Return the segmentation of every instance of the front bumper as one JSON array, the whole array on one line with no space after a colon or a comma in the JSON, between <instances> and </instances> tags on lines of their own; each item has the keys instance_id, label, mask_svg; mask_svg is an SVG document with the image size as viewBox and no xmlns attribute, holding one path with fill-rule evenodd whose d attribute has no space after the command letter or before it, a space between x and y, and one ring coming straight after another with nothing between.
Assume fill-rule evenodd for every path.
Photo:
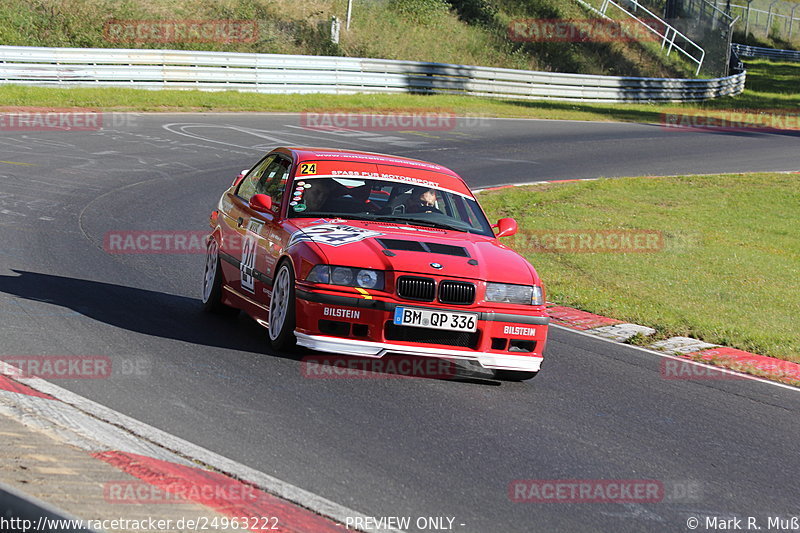
<instances>
[{"instance_id":1,"label":"front bumper","mask_svg":"<svg viewBox=\"0 0 800 533\"><path fill-rule=\"evenodd\" d=\"M377 358L392 354L475 361L485 368L537 372L540 368L546 341L549 319L544 309L532 309L530 314L520 314L519 310L510 311L502 308L452 306L375 299L352 295L299 289L297 291L297 325L295 333L299 345L316 350L346 355ZM399 306L476 313L478 317L478 331L472 334L460 336L456 334L442 336L427 329L407 327L402 336L398 336L397 328L391 325L394 309Z\"/></svg>"},{"instance_id":2,"label":"front bumper","mask_svg":"<svg viewBox=\"0 0 800 533\"><path fill-rule=\"evenodd\" d=\"M477 361L483 367L489 369L500 369L539 372L542 360L541 356L508 355L437 348L433 348L426 345L417 347L405 345L366 341L300 333L296 331L297 344L315 350L355 356L380 358L388 354L394 354Z\"/></svg>"}]
</instances>

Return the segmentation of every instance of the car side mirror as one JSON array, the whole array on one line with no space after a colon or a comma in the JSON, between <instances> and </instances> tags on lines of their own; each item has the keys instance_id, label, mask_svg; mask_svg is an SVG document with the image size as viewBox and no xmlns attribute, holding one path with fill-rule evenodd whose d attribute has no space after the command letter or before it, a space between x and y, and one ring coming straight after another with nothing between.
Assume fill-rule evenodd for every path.
<instances>
[{"instance_id":1,"label":"car side mirror","mask_svg":"<svg viewBox=\"0 0 800 533\"><path fill-rule=\"evenodd\" d=\"M514 218L500 218L497 224L492 227L498 228L498 233L497 231L496 237L501 237L510 236L516 234L518 230L518 225Z\"/></svg>"},{"instance_id":2,"label":"car side mirror","mask_svg":"<svg viewBox=\"0 0 800 533\"><path fill-rule=\"evenodd\" d=\"M244 177L249 171L249 169L244 169L237 175L233 182L232 186L235 187L239 185Z\"/></svg>"},{"instance_id":3,"label":"car side mirror","mask_svg":"<svg viewBox=\"0 0 800 533\"><path fill-rule=\"evenodd\" d=\"M271 197L265 194L255 194L250 200L250 207L256 211L265 212L271 212L273 207L273 203Z\"/></svg>"}]
</instances>

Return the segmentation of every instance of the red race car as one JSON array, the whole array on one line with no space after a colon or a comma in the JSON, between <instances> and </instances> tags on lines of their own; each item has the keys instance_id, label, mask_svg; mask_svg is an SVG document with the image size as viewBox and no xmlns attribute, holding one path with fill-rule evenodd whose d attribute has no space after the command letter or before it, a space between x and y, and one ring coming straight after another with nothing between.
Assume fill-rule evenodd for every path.
<instances>
[{"instance_id":1,"label":"red race car","mask_svg":"<svg viewBox=\"0 0 800 533\"><path fill-rule=\"evenodd\" d=\"M296 343L307 348L352 356L379 357L390 354L476 361L501 379L518 380L532 378L540 369L549 321L542 284L533 266L496 238L514 234L518 226L508 217L491 226L471 191L456 173L440 165L394 156L343 150L308 148L279 148L266 155L251 170L242 172L224 193L211 215L202 299L206 310L216 312L243 310L268 329L268 337L275 350L287 349Z\"/></svg>"}]
</instances>

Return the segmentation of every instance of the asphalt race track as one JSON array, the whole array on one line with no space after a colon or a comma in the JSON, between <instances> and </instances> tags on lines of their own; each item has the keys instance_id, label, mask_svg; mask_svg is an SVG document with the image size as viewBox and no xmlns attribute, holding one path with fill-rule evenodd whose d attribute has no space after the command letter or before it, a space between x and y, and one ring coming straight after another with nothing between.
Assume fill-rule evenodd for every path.
<instances>
[{"instance_id":1,"label":"asphalt race track","mask_svg":"<svg viewBox=\"0 0 800 533\"><path fill-rule=\"evenodd\" d=\"M458 532L611 532L686 531L689 517L756 517L765 530L767 517L800 515L798 460L800 397L798 391L749 380L663 380L659 356L552 327L542 373L529 383L500 383L481 373L459 380L411 379L309 379L301 373L300 355L283 356L267 350L264 330L245 317L229 319L202 314L199 304L203 254L108 254L102 249L107 231L206 230L211 209L235 175L277 144L354 148L403 155L441 163L461 173L473 187L567 178L716 172L800 170L799 137L789 134L692 132L635 124L473 119L445 132L318 132L301 129L295 115L172 114L106 116L104 130L84 132L3 132L0 137L0 351L4 355L101 355L111 357L115 373L108 379L59 380L60 386L249 466L371 516L452 517ZM655 480L664 486L664 498L654 503L513 503L509 497L509 484L516 480Z\"/></svg>"}]
</instances>

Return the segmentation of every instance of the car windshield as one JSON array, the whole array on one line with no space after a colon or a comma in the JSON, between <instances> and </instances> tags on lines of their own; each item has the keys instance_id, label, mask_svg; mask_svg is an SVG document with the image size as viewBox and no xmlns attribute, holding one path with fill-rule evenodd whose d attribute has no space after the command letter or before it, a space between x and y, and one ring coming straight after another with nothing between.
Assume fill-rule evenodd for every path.
<instances>
[{"instance_id":1,"label":"car windshield","mask_svg":"<svg viewBox=\"0 0 800 533\"><path fill-rule=\"evenodd\" d=\"M493 232L478 204L473 198L447 190L387 180L337 177L315 177L303 176L296 179L288 210L290 218L333 217L412 224L492 236Z\"/></svg>"}]
</instances>

